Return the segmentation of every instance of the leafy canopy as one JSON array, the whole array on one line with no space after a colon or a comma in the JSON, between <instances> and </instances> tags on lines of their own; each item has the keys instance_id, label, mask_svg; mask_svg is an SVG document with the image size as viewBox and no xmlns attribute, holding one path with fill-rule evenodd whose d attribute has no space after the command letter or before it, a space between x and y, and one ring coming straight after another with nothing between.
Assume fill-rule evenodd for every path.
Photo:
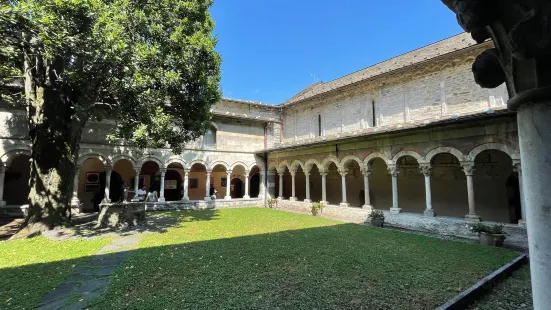
<instances>
[{"instance_id":1,"label":"leafy canopy","mask_svg":"<svg viewBox=\"0 0 551 310\"><path fill-rule=\"evenodd\" d=\"M80 120L100 120L107 117L116 121L116 127L109 136L110 140L123 139L141 147L163 147L168 144L176 152L180 152L183 144L200 136L207 128L210 118L210 107L220 99L220 57L214 50L218 39L212 35L214 24L208 10L213 0L12 0L0 4L0 92L2 100L15 104L31 105L25 98L23 87L24 58L33 55L30 69L37 68L42 63L46 68L44 76L54 76L56 86L69 103L73 118ZM45 77L35 73L32 77L39 85Z\"/></svg>"}]
</instances>

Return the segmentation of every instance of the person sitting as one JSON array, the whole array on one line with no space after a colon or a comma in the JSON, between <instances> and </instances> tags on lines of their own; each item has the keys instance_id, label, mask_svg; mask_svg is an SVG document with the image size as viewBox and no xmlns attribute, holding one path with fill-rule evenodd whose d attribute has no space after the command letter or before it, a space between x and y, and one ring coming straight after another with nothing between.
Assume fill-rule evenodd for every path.
<instances>
[{"instance_id":1,"label":"person sitting","mask_svg":"<svg viewBox=\"0 0 551 310\"><path fill-rule=\"evenodd\" d=\"M143 184L142 188L139 189L136 194L136 197L138 201L144 201L146 197L147 193L145 184L144 186Z\"/></svg>"},{"instance_id":2,"label":"person sitting","mask_svg":"<svg viewBox=\"0 0 551 310\"><path fill-rule=\"evenodd\" d=\"M153 190L148 193L147 198L147 202L156 202L158 201L157 192L157 191L153 189Z\"/></svg>"}]
</instances>

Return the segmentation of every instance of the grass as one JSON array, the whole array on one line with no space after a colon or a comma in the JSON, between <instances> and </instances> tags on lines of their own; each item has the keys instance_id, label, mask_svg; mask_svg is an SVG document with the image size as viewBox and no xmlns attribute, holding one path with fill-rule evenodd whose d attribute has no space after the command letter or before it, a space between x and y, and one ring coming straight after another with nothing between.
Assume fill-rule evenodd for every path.
<instances>
[{"instance_id":1,"label":"grass","mask_svg":"<svg viewBox=\"0 0 551 310\"><path fill-rule=\"evenodd\" d=\"M508 310L529 309L533 309L531 292L530 269L528 265L526 265L512 274L510 278L499 284L494 288L492 292L487 295L482 299L473 305L470 309L483 310Z\"/></svg>"},{"instance_id":2,"label":"grass","mask_svg":"<svg viewBox=\"0 0 551 310\"><path fill-rule=\"evenodd\" d=\"M0 241L0 309L31 309L38 305L43 295L53 289L67 277L79 263L95 253L104 245L110 243L107 239L64 241L52 241L42 237L32 239L9 241Z\"/></svg>"},{"instance_id":3,"label":"grass","mask_svg":"<svg viewBox=\"0 0 551 310\"><path fill-rule=\"evenodd\" d=\"M106 294L92 305L93 309L292 309L322 309L353 308L376 309L423 309L436 307L515 257L517 252L474 244L448 241L394 231L343 223L320 218L261 208L255 209L239 209L172 212L164 215L178 219L178 224L165 233L144 235L140 245L117 271Z\"/></svg>"}]
</instances>

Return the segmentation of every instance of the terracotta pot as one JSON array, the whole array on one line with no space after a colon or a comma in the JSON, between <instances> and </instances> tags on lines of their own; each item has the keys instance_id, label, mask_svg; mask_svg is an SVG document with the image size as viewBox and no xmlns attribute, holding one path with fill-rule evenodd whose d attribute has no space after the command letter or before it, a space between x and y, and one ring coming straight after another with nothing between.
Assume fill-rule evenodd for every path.
<instances>
[{"instance_id":1,"label":"terracotta pot","mask_svg":"<svg viewBox=\"0 0 551 310\"><path fill-rule=\"evenodd\" d=\"M479 234L480 243L483 244L490 245L488 246L502 247L506 236L503 234L492 234L481 232Z\"/></svg>"},{"instance_id":2,"label":"terracotta pot","mask_svg":"<svg viewBox=\"0 0 551 310\"><path fill-rule=\"evenodd\" d=\"M371 218L371 224L374 226L379 227L383 227L384 223L384 219L378 218Z\"/></svg>"}]
</instances>

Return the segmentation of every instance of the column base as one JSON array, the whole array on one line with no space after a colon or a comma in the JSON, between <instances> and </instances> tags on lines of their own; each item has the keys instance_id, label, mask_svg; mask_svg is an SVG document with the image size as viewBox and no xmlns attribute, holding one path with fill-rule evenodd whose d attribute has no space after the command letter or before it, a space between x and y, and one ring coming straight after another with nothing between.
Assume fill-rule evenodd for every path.
<instances>
[{"instance_id":1,"label":"column base","mask_svg":"<svg viewBox=\"0 0 551 310\"><path fill-rule=\"evenodd\" d=\"M226 196L225 195L224 200L230 200L233 198L230 196Z\"/></svg>"},{"instance_id":2,"label":"column base","mask_svg":"<svg viewBox=\"0 0 551 310\"><path fill-rule=\"evenodd\" d=\"M320 201L320 204L322 204L326 206L329 205L328 201Z\"/></svg>"},{"instance_id":3,"label":"column base","mask_svg":"<svg viewBox=\"0 0 551 310\"><path fill-rule=\"evenodd\" d=\"M476 222L480 222L481 220L480 216L479 216L475 214L468 214L465 216L465 220L467 221Z\"/></svg>"},{"instance_id":4,"label":"column base","mask_svg":"<svg viewBox=\"0 0 551 310\"><path fill-rule=\"evenodd\" d=\"M295 197L291 197L290 196L289 201L297 201L297 198Z\"/></svg>"},{"instance_id":5,"label":"column base","mask_svg":"<svg viewBox=\"0 0 551 310\"><path fill-rule=\"evenodd\" d=\"M371 212L373 209L374 208L370 205L363 205L362 208L363 209L369 212Z\"/></svg>"},{"instance_id":6,"label":"column base","mask_svg":"<svg viewBox=\"0 0 551 310\"><path fill-rule=\"evenodd\" d=\"M304 199L304 202L306 203L310 203L313 202L309 199Z\"/></svg>"},{"instance_id":7,"label":"column base","mask_svg":"<svg viewBox=\"0 0 551 310\"><path fill-rule=\"evenodd\" d=\"M78 198L72 198L70 203L71 207L78 207L80 204L80 202ZM2 202L0 202L0 207L2 204Z\"/></svg>"},{"instance_id":8,"label":"column base","mask_svg":"<svg viewBox=\"0 0 551 310\"><path fill-rule=\"evenodd\" d=\"M242 198L245 199L250 199L250 196L248 195L246 195Z\"/></svg>"},{"instance_id":9,"label":"column base","mask_svg":"<svg viewBox=\"0 0 551 310\"><path fill-rule=\"evenodd\" d=\"M1 202L0 200L0 207L5 207L7 205L6 201L2 200Z\"/></svg>"},{"instance_id":10,"label":"column base","mask_svg":"<svg viewBox=\"0 0 551 310\"><path fill-rule=\"evenodd\" d=\"M518 225L521 227L525 228L527 227L526 220L522 220L522 219L518 221Z\"/></svg>"},{"instance_id":11,"label":"column base","mask_svg":"<svg viewBox=\"0 0 551 310\"><path fill-rule=\"evenodd\" d=\"M184 197L183 196L182 201L187 201L185 202L189 201L189 197Z\"/></svg>"},{"instance_id":12,"label":"column base","mask_svg":"<svg viewBox=\"0 0 551 310\"><path fill-rule=\"evenodd\" d=\"M398 214L402 212L402 209L400 208L390 208L390 213L393 214Z\"/></svg>"},{"instance_id":13,"label":"column base","mask_svg":"<svg viewBox=\"0 0 551 310\"><path fill-rule=\"evenodd\" d=\"M282 198L281 196L276 199L281 201L282 199L283 201L283 196Z\"/></svg>"},{"instance_id":14,"label":"column base","mask_svg":"<svg viewBox=\"0 0 551 310\"><path fill-rule=\"evenodd\" d=\"M163 196L162 198L160 198L159 197L158 202L166 202L166 200Z\"/></svg>"},{"instance_id":15,"label":"column base","mask_svg":"<svg viewBox=\"0 0 551 310\"><path fill-rule=\"evenodd\" d=\"M102 201L102 203L111 203L111 200L109 199L105 199L105 197Z\"/></svg>"},{"instance_id":16,"label":"column base","mask_svg":"<svg viewBox=\"0 0 551 310\"><path fill-rule=\"evenodd\" d=\"M204 197L204 201L211 201L211 197Z\"/></svg>"},{"instance_id":17,"label":"column base","mask_svg":"<svg viewBox=\"0 0 551 310\"><path fill-rule=\"evenodd\" d=\"M436 214L434 210L435 209L425 209L424 214L425 217L435 217L436 215Z\"/></svg>"},{"instance_id":18,"label":"column base","mask_svg":"<svg viewBox=\"0 0 551 310\"><path fill-rule=\"evenodd\" d=\"M340 202L339 207L346 207L344 208L351 206L347 203L341 203Z\"/></svg>"}]
</instances>

